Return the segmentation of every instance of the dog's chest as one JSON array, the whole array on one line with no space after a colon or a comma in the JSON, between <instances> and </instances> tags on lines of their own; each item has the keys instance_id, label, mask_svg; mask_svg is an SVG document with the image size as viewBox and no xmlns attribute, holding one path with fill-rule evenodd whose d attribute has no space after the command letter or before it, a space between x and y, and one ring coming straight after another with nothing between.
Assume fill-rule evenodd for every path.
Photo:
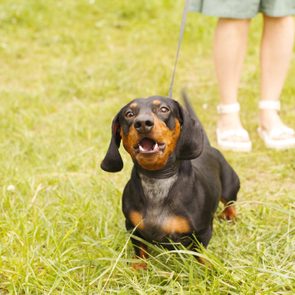
<instances>
[{"instance_id":1,"label":"dog's chest","mask_svg":"<svg viewBox=\"0 0 295 295\"><path fill-rule=\"evenodd\" d=\"M140 175L142 187L144 192L144 194L150 204L151 202L155 207L160 206L168 195L173 185L176 181L177 179L177 175L174 175L168 178L162 179L158 179L152 178L142 175Z\"/></svg>"},{"instance_id":2,"label":"dog's chest","mask_svg":"<svg viewBox=\"0 0 295 295\"><path fill-rule=\"evenodd\" d=\"M141 175L141 182L146 201L144 214L143 215L142 233L147 239L158 241L163 241L163 239L168 237L172 238L176 234L180 234L183 232L188 232L190 229L189 222L181 216L176 215L170 201L167 198L177 179L177 175L164 179L154 179Z\"/></svg>"}]
</instances>

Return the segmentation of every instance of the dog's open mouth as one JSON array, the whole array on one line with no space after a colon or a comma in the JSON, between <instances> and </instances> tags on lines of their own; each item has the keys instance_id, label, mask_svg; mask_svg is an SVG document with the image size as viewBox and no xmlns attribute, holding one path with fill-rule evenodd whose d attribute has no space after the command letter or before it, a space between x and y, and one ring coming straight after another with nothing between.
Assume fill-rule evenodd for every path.
<instances>
[{"instance_id":1,"label":"dog's open mouth","mask_svg":"<svg viewBox=\"0 0 295 295\"><path fill-rule=\"evenodd\" d=\"M135 145L135 149L138 153L147 154L151 154L159 152L164 150L165 148L165 143L159 143L149 138L143 138L143 140L142 138L136 147Z\"/></svg>"}]
</instances>

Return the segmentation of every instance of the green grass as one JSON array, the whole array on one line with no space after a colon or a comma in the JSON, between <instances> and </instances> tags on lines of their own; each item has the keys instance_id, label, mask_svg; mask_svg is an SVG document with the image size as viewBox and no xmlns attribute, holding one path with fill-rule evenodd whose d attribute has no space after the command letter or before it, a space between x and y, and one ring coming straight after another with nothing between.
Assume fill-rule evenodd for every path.
<instances>
[{"instance_id":1,"label":"green grass","mask_svg":"<svg viewBox=\"0 0 295 295\"><path fill-rule=\"evenodd\" d=\"M212 263L211 269L199 265L191 253L182 249L170 253L154 247L147 271L133 271L129 264L134 260L129 234L125 232L121 203L122 190L129 177L131 162L126 153L122 151L125 164L124 172L110 174L100 171L99 164L108 146L111 120L121 106L133 98L157 94L167 95L177 42L182 9L182 1L76 0L52 1L38 0L17 1L2 0L0 6L0 210L0 293L29 294L275 294L295 294L294 271L295 251L294 203L295 151L271 151L266 149L256 134L257 120L259 39L261 31L261 16L255 17L251 29L248 53L241 83L240 100L244 111L242 119L251 134L255 148L251 154L224 153L240 176L242 184L238 205L239 218L236 223L230 224L216 219L214 235L208 248L201 253ZM188 89L193 105L206 128L213 144L218 96L211 56L215 19L191 13L188 19L174 90L176 99L184 86ZM282 96L283 106L282 115L286 123L294 126L295 66L293 59Z\"/></svg>"}]
</instances>

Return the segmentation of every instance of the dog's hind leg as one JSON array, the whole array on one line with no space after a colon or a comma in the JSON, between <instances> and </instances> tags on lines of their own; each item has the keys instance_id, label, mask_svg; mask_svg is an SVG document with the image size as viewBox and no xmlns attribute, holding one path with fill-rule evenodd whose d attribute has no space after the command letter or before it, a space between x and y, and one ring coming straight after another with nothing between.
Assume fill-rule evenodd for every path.
<instances>
[{"instance_id":1,"label":"dog's hind leg","mask_svg":"<svg viewBox=\"0 0 295 295\"><path fill-rule=\"evenodd\" d=\"M222 190L221 201L224 205L225 206L223 211L221 215L221 217L227 220L231 220L235 219L237 214L236 211L235 204L234 204L237 199L237 195L240 188L240 184L239 179L237 175L233 169L228 165L228 168L224 169L229 171L222 177ZM222 172L225 173L225 171Z\"/></svg>"},{"instance_id":2,"label":"dog's hind leg","mask_svg":"<svg viewBox=\"0 0 295 295\"><path fill-rule=\"evenodd\" d=\"M236 211L234 204L237 199L237 195L239 191L240 187L240 181L238 176L231 166L230 166L224 158L222 154L218 151L219 155L218 157L220 162L220 168L221 170L220 175L222 187L221 201L224 205L225 207L221 215L221 217L227 220L234 220L237 214Z\"/></svg>"}]
</instances>

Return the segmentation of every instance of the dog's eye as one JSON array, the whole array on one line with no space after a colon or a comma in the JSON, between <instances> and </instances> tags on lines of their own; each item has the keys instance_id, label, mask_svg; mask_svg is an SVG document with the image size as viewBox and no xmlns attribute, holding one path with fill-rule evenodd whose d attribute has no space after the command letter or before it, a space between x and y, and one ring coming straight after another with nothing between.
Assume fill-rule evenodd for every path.
<instances>
[{"instance_id":1,"label":"dog's eye","mask_svg":"<svg viewBox=\"0 0 295 295\"><path fill-rule=\"evenodd\" d=\"M163 113L168 113L170 111L168 107L163 106L160 108L160 112Z\"/></svg>"},{"instance_id":2,"label":"dog's eye","mask_svg":"<svg viewBox=\"0 0 295 295\"><path fill-rule=\"evenodd\" d=\"M126 112L125 115L126 118L130 118L134 117L134 113L130 110Z\"/></svg>"}]
</instances>

